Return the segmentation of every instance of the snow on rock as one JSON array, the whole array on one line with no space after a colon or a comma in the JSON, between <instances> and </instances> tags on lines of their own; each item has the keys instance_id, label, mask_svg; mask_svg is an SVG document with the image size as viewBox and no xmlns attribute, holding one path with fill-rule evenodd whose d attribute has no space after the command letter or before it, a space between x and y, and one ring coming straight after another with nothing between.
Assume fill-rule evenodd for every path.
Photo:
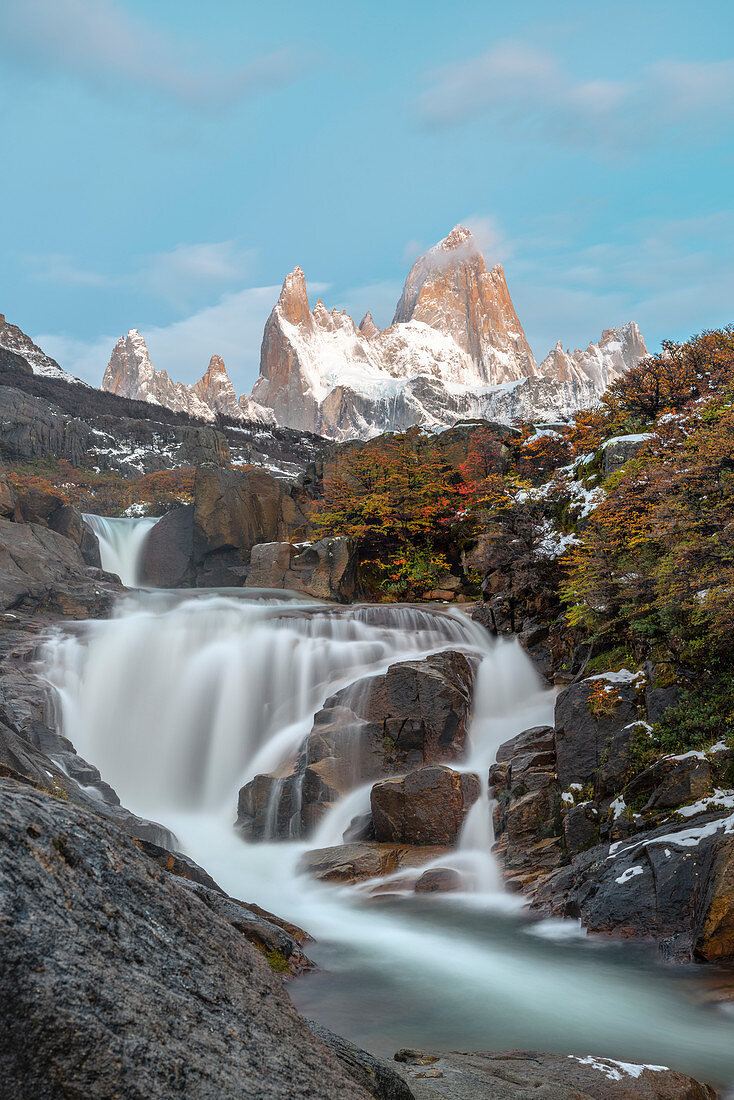
<instances>
[{"instance_id":1,"label":"snow on rock","mask_svg":"<svg viewBox=\"0 0 734 1100\"><path fill-rule=\"evenodd\" d=\"M654 1065L629 1063L609 1058L602 1058L589 1055L584 1057L569 1055L569 1058L597 1070L610 1080L619 1081L625 1076L631 1077L636 1079L640 1077L645 1070L656 1072L667 1072L669 1067Z\"/></svg>"},{"instance_id":2,"label":"snow on rock","mask_svg":"<svg viewBox=\"0 0 734 1100\"><path fill-rule=\"evenodd\" d=\"M18 327L7 322L4 314L0 314L0 347L21 356L29 366L33 374L49 378L56 378L68 382L86 386L86 383L65 371L56 361L46 354Z\"/></svg>"},{"instance_id":3,"label":"snow on rock","mask_svg":"<svg viewBox=\"0 0 734 1100\"><path fill-rule=\"evenodd\" d=\"M201 380L191 387L172 381L165 370L156 370L151 361L145 340L138 330L133 329L117 341L104 374L101 389L128 398L163 406L211 422L219 413L236 419L275 422L272 410L263 409L245 395L238 400L222 359L217 354L211 357L207 370Z\"/></svg>"},{"instance_id":4,"label":"snow on rock","mask_svg":"<svg viewBox=\"0 0 734 1100\"><path fill-rule=\"evenodd\" d=\"M600 342L577 354L584 365L568 370L548 364L538 369L510 297L503 269L498 264L488 270L469 230L459 226L415 262L408 276L391 326L380 332L368 313L357 328L348 314L326 308L320 300L311 310L303 270L298 266L286 277L278 300L266 324L261 351L260 375L252 391L253 401L272 409L279 424L318 432L333 438L370 437L385 431L401 431L414 424L440 430L469 417L510 423L515 419L561 419L594 402L610 380L646 354L638 327L632 323L603 333Z\"/></svg>"},{"instance_id":5,"label":"snow on rock","mask_svg":"<svg viewBox=\"0 0 734 1100\"><path fill-rule=\"evenodd\" d=\"M644 867L641 865L634 865L623 872L619 877L615 879L616 883L621 885L625 884L633 878L644 873Z\"/></svg>"}]
</instances>

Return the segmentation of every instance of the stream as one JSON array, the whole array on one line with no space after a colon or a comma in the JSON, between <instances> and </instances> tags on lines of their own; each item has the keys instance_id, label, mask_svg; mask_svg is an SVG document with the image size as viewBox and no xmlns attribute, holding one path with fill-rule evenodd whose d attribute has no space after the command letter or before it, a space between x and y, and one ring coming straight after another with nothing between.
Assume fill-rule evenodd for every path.
<instances>
[{"instance_id":1,"label":"stream","mask_svg":"<svg viewBox=\"0 0 734 1100\"><path fill-rule=\"evenodd\" d=\"M45 675L57 695L63 732L117 791L125 807L172 828L187 852L231 895L262 906L306 929L317 941L306 949L321 970L288 984L297 1008L373 1052L389 1056L402 1046L463 1050L516 1048L599 1055L675 1068L720 1084L734 1081L734 1021L726 1009L702 1004L710 971L702 967L663 967L645 947L585 936L575 921L541 921L528 915L520 899L505 892L491 853L492 829L485 777L500 744L530 726L552 724L554 696L516 641L495 639L452 606L329 605L281 591L236 590L140 591L122 598L112 619L74 624L48 638L42 656ZM485 794L469 813L458 847L439 863L465 873L466 893L374 896L368 888L322 884L296 872L299 857L308 849L338 844L350 819L369 808L369 785L355 789L330 811L309 840L245 842L233 830L239 788L256 774L273 770L294 755L326 697L362 677L451 647L479 656L466 768L479 774ZM133 585L150 520L107 520L93 516L105 567Z\"/></svg>"}]
</instances>

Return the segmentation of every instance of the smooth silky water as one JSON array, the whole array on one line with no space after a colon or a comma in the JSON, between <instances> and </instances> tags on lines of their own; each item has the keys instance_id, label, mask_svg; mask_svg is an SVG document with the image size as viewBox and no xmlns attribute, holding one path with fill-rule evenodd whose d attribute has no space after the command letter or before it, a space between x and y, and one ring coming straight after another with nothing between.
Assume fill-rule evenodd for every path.
<instances>
[{"instance_id":1,"label":"smooth silky water","mask_svg":"<svg viewBox=\"0 0 734 1100\"><path fill-rule=\"evenodd\" d=\"M246 843L232 830L239 788L257 773L271 771L292 757L311 728L313 715L331 693L396 662L455 647L479 657L466 769L476 771L483 783L500 743L526 728L552 722L554 697L515 640L494 640L456 609L383 605L331 606L281 592L195 590L171 592L146 590L124 597L110 621L82 623L50 638L43 652L45 675L57 694L63 732L117 791L124 805L175 830L183 848L231 895L258 904L302 926L317 939L307 950L322 971L289 984L291 996L302 1011L377 1053L389 1055L401 1046L465 1049L524 1048L597 1055L674 1067L722 1084L734 1081L734 1026L721 1010L699 1007L691 993L705 976L704 970L663 968L641 947L612 945L582 934L574 922L530 920L518 898L504 893L491 853L491 812L486 796L470 812L458 847L439 864L463 870L473 887L464 894L379 898L362 887L324 885L295 872L299 856L310 848L340 843L350 819L369 807L369 784L358 787L329 813L308 841ZM123 537L114 549L120 560L139 561L141 521L117 521L128 526L130 547ZM102 542L103 566L113 570L108 548Z\"/></svg>"}]
</instances>

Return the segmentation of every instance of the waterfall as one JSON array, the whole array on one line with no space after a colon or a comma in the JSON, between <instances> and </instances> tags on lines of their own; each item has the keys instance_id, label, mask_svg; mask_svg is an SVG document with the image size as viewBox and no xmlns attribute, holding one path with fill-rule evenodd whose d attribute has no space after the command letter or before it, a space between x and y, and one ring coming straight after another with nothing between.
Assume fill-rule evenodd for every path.
<instances>
[{"instance_id":1,"label":"waterfall","mask_svg":"<svg viewBox=\"0 0 734 1100\"><path fill-rule=\"evenodd\" d=\"M79 751L99 766L104 776L141 812L194 808L212 811L236 804L237 788L257 773L273 771L291 759L310 729L313 716L329 695L369 674L380 672L396 661L416 658L455 645L484 655L492 640L467 618L415 608L361 607L350 609L297 601L248 600L213 593L185 598L155 591L128 597L113 620L87 623L83 632L55 638L45 649L49 675L61 698L65 730Z\"/></svg>"},{"instance_id":2,"label":"waterfall","mask_svg":"<svg viewBox=\"0 0 734 1100\"><path fill-rule=\"evenodd\" d=\"M99 540L102 568L106 571L118 575L123 584L129 587L133 587L142 583L141 570L144 544L149 531L159 520L155 517L129 518L116 518L104 517L93 514L84 514L83 518Z\"/></svg>"},{"instance_id":3,"label":"waterfall","mask_svg":"<svg viewBox=\"0 0 734 1100\"><path fill-rule=\"evenodd\" d=\"M561 942L552 923L529 924L519 901L504 893L491 856L491 815L486 795L487 771L500 743L526 728L552 721L553 697L515 640L495 640L455 609L382 606L335 607L280 594L145 591L129 593L110 620L84 623L49 638L42 655L46 677L57 693L65 735L117 790L125 805L172 828L184 848L229 894L257 904L307 929L316 939L307 949L321 971L289 986L294 1002L307 1014L377 1053L390 1054L399 1046L450 1049L530 1048L674 1066L700 1077L734 1080L730 1022L716 1012L696 1007L674 975L660 971L641 951L629 961L619 950L581 936L573 922L564 922ZM297 862L307 848L338 844L353 817L368 809L370 784L355 785L321 822L310 842L246 843L232 830L239 787L259 772L281 774L311 729L314 714L331 694L399 661L417 658L454 647L479 657L468 752L461 766L479 774L484 794L467 818L459 846L439 862L468 872L475 890L422 898L394 883L397 900L371 898L366 890L322 884L298 873Z\"/></svg>"}]
</instances>

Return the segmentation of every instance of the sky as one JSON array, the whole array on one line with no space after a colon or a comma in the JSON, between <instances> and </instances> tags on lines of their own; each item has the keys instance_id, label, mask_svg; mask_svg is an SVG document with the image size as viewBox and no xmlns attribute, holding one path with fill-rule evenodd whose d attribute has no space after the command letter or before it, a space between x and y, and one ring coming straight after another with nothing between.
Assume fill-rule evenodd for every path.
<instances>
[{"instance_id":1,"label":"sky","mask_svg":"<svg viewBox=\"0 0 734 1100\"><path fill-rule=\"evenodd\" d=\"M539 360L556 342L583 347L605 328L636 319L650 347L734 320L734 4L729 0L623 0L613 3L483 0L436 4L406 0L359 2L268 0L2 0L0 7L0 94L2 105L3 169L0 185L0 309L69 370L98 385L115 340L132 327L144 333L155 366L188 383L201 376L212 353L222 354L238 392L248 392L257 375L262 329L286 273L299 264L307 274L310 298L389 325L406 273L415 257L461 222L473 228L488 263L503 263L517 312Z\"/></svg>"}]
</instances>

